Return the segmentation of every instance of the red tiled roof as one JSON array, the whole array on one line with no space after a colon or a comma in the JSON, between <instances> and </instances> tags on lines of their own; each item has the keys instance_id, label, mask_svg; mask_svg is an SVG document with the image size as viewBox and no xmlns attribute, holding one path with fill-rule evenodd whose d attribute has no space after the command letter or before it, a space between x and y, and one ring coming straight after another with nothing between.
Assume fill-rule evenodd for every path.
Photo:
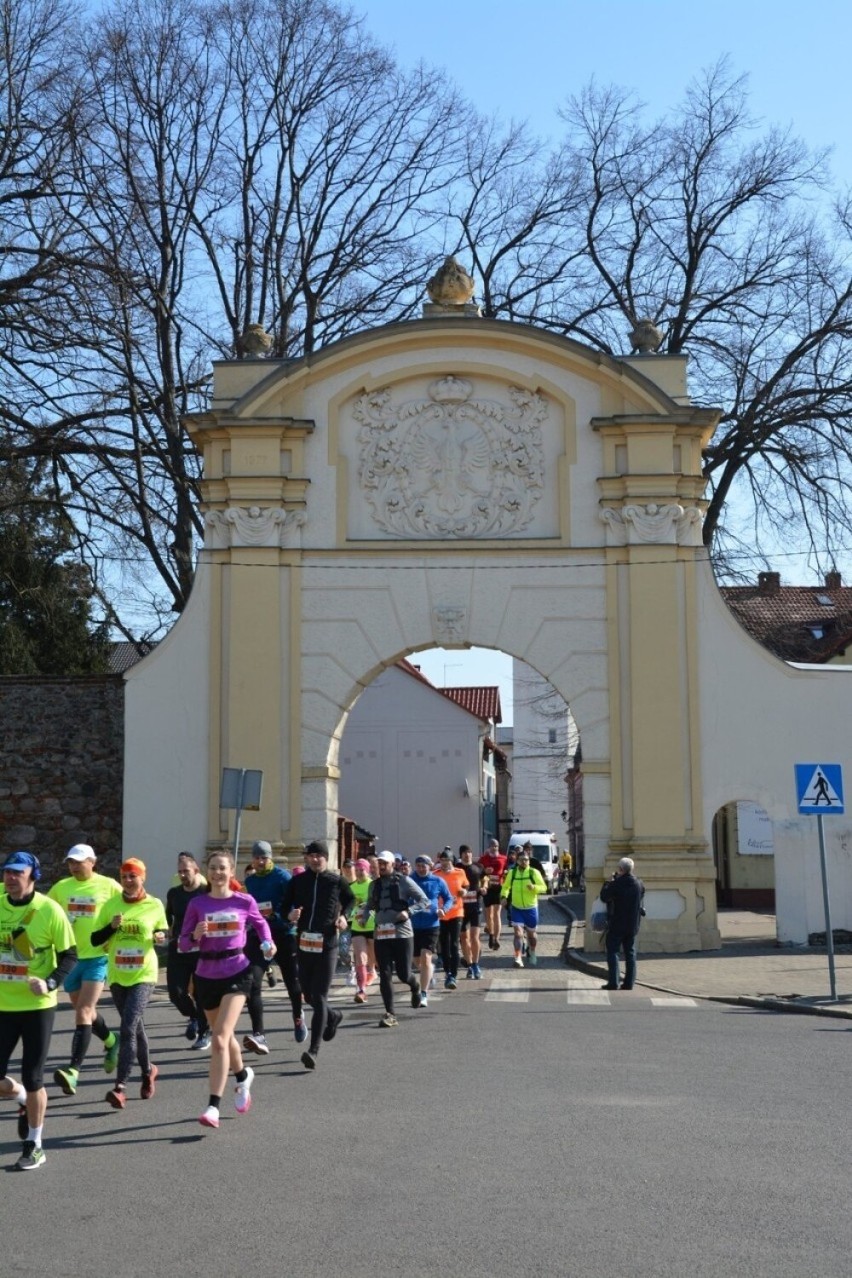
<instances>
[{"instance_id":1,"label":"red tiled roof","mask_svg":"<svg viewBox=\"0 0 852 1278\"><path fill-rule=\"evenodd\" d=\"M496 724L502 721L499 686L475 686L469 687L443 688L439 690L445 697L482 720L493 720Z\"/></svg>"},{"instance_id":2,"label":"red tiled roof","mask_svg":"<svg viewBox=\"0 0 852 1278\"><path fill-rule=\"evenodd\" d=\"M813 663L825 663L852 645L852 587L832 583L827 586L781 586L776 574L764 574L762 585L722 587L721 592L731 610L746 630L759 642L783 660Z\"/></svg>"}]
</instances>

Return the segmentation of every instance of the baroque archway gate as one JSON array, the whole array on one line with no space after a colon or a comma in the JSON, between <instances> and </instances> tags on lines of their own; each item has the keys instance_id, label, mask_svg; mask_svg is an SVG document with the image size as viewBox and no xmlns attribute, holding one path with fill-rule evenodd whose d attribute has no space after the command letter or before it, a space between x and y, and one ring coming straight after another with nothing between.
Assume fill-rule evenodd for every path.
<instances>
[{"instance_id":1,"label":"baroque archway gate","mask_svg":"<svg viewBox=\"0 0 852 1278\"><path fill-rule=\"evenodd\" d=\"M204 458L205 542L191 604L169 638L129 677L124 836L142 852L156 846L168 861L181 846L203 850L227 839L226 815L216 806L222 765L264 769L263 810L244 819L244 839L263 837L285 849L317 836L336 838L338 745L346 714L360 691L382 668L425 646L481 646L504 650L537 668L569 702L582 734L588 899L619 856L633 855L649 890L643 947L668 951L718 946L713 867L701 788L696 602L703 486L700 455L719 415L688 405L683 359L648 355L615 360L533 328L456 315L382 327L297 361L246 360L217 363L211 410L190 420L189 429Z\"/></svg>"}]
</instances>

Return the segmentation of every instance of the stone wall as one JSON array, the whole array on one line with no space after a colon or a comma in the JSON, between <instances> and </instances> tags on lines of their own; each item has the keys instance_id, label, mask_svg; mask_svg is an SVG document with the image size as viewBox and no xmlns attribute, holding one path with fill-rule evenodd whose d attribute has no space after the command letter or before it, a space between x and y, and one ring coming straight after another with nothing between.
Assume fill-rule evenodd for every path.
<instances>
[{"instance_id":1,"label":"stone wall","mask_svg":"<svg viewBox=\"0 0 852 1278\"><path fill-rule=\"evenodd\" d=\"M0 677L0 855L20 847L31 850L41 858L46 882L53 882L62 872L64 854L75 841L92 844L98 856L98 870L116 874L120 860L122 817L124 707L124 684L120 675L69 678Z\"/></svg>"}]
</instances>

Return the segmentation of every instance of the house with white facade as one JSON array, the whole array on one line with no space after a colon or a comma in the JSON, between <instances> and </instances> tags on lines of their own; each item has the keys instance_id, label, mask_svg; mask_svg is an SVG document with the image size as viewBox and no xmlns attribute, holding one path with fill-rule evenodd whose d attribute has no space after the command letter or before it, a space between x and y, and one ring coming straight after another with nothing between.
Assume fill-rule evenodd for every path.
<instances>
[{"instance_id":1,"label":"house with white facade","mask_svg":"<svg viewBox=\"0 0 852 1278\"><path fill-rule=\"evenodd\" d=\"M566 776L578 749L579 731L569 707L563 698L546 679L525 663L516 659L513 663L514 718L512 754L512 801L513 823L519 829L547 829L553 831L562 845L567 845L566 817L568 797Z\"/></svg>"},{"instance_id":2,"label":"house with white facade","mask_svg":"<svg viewBox=\"0 0 852 1278\"><path fill-rule=\"evenodd\" d=\"M340 745L339 811L375 833L378 847L399 850L412 857L422 852L435 857L445 845L470 844L476 851L496 827L496 766L501 754L494 745L495 727L500 718L499 688L436 688L413 664L404 660L384 670L361 694L348 715Z\"/></svg>"}]
</instances>

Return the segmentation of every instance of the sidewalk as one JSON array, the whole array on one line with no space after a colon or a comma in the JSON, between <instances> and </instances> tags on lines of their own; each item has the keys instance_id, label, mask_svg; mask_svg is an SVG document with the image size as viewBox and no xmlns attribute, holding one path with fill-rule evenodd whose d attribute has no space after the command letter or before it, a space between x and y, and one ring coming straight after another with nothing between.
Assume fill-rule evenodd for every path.
<instances>
[{"instance_id":1,"label":"sidewalk","mask_svg":"<svg viewBox=\"0 0 852 1278\"><path fill-rule=\"evenodd\" d=\"M720 909L718 917L723 949L674 955L642 954L640 937L637 984L673 993L771 1009L852 1019L852 953L847 945L835 952L837 1002L831 1001L827 950L781 946L775 942L775 915ZM553 897L553 904L563 912L570 925L564 951L568 964L607 981L605 957L583 953L584 923L577 920L565 902Z\"/></svg>"}]
</instances>

